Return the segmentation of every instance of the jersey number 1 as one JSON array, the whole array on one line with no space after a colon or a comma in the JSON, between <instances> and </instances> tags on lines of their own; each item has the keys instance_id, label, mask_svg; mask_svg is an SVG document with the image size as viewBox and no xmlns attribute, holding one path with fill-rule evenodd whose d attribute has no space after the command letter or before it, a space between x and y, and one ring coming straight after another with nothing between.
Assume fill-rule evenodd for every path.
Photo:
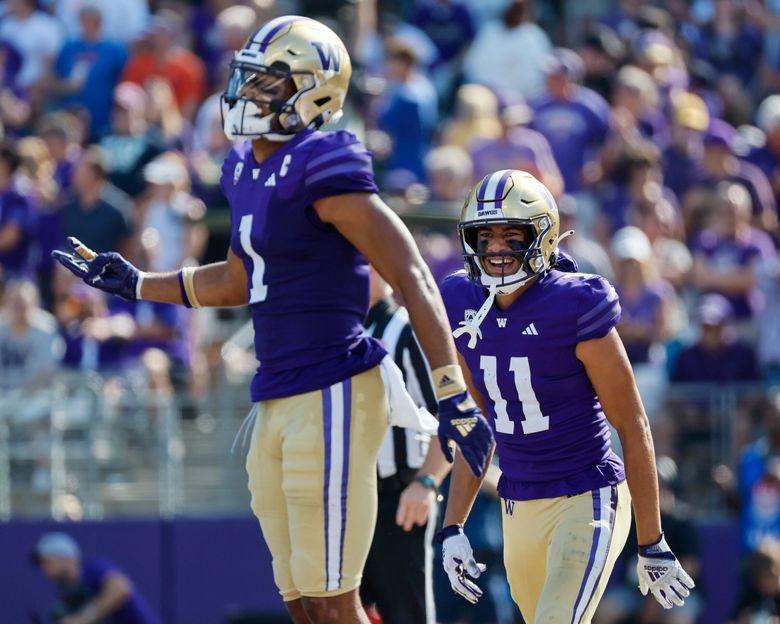
<instances>
[{"instance_id":1,"label":"jersey number 1","mask_svg":"<svg viewBox=\"0 0 780 624\"><path fill-rule=\"evenodd\" d=\"M252 262L251 284L249 296L249 304L261 302L265 300L267 296L268 286L263 283L263 279L265 270L265 260L252 248L251 241L251 234L253 215L249 214L242 217L239 225L240 241L242 247L245 252L250 258Z\"/></svg>"},{"instance_id":2,"label":"jersey number 1","mask_svg":"<svg viewBox=\"0 0 780 624\"><path fill-rule=\"evenodd\" d=\"M510 357L509 371L513 372L515 385L525 418L521 421L524 435L549 430L549 417L542 415L539 403L532 386L529 362L528 357ZM480 359L480 367L483 371L485 384L490 398L494 402L496 417L496 429L498 433L513 434L515 429L515 424L509 417L507 409L507 401L502 396L497 383L497 356L488 356L482 355Z\"/></svg>"}]
</instances>

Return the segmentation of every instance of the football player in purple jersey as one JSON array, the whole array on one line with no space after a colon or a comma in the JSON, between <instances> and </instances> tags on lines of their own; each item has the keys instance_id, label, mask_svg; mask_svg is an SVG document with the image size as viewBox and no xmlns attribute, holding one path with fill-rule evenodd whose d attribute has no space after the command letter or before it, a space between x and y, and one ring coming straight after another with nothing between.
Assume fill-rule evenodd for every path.
<instances>
[{"instance_id":1,"label":"football player in purple jersey","mask_svg":"<svg viewBox=\"0 0 780 624\"><path fill-rule=\"evenodd\" d=\"M653 442L629 362L615 327L621 313L615 289L602 277L576 272L576 263L556 250L561 237L557 205L547 188L527 172L503 169L485 177L471 192L463 208L459 228L467 270L453 273L444 280L441 290L469 389L493 427L502 475L498 487L503 507L504 559L512 594L528 624L590 622L616 559L627 539L633 502L639 545L638 584L643 595L650 591L663 606L681 605L694 585L665 542L661 527ZM485 567L476 562L463 528L481 481L456 458L445 517L438 540L443 546L443 563L454 591L474 603L482 593L473 580ZM624 452L625 464L612 452L608 422L617 430Z\"/></svg>"},{"instance_id":2,"label":"football player in purple jersey","mask_svg":"<svg viewBox=\"0 0 780 624\"><path fill-rule=\"evenodd\" d=\"M260 365L250 387L254 408L245 424L251 439L247 460L252 506L273 556L274 578L295 624L368 622L356 593L374 529L377 508L376 459L398 392L386 393L384 382L393 364L377 341L364 335L363 323L369 303L369 261L404 299L413 326L430 365L438 399L439 439L451 462L453 441L475 474L483 473L492 443L492 430L468 395L438 291L407 229L377 195L369 151L348 131L321 132L319 126L340 116L352 68L343 42L326 26L305 17L283 16L260 26L234 58L224 98L224 130L231 139L244 138L225 159L221 183L231 207L232 233L226 261L166 274L141 272L115 252L96 254L73 239L74 253L55 252L56 259L89 284L127 299L143 299L191 306L249 306L255 331L255 349Z\"/></svg>"}]
</instances>

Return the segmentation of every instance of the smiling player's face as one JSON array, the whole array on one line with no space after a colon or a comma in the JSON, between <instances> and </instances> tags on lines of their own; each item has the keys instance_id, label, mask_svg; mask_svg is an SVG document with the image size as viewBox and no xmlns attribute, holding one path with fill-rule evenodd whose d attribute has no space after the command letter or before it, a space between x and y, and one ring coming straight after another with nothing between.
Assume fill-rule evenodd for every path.
<instances>
[{"instance_id":1,"label":"smiling player's face","mask_svg":"<svg viewBox=\"0 0 780 624\"><path fill-rule=\"evenodd\" d=\"M503 275L510 275L520 271L522 264L522 255L510 253L524 251L531 243L531 234L529 226L523 226L514 224L486 226L479 228L477 235L478 252L485 254L507 254L505 255L488 255L481 258L483 268L490 276L499 277Z\"/></svg>"}]
</instances>

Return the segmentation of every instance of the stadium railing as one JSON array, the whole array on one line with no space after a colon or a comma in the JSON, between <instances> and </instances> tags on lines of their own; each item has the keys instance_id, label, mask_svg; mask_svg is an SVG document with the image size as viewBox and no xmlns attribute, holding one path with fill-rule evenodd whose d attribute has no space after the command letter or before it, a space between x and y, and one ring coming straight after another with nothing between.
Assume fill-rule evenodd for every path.
<instances>
[{"instance_id":1,"label":"stadium railing","mask_svg":"<svg viewBox=\"0 0 780 624\"><path fill-rule=\"evenodd\" d=\"M246 450L240 438L233 454L230 447L250 406L246 382L224 385L204 399L196 400L186 394L160 395L142 387L122 387L98 375L62 374L47 388L33 393L12 393L0 400L0 520L15 517L49 517L60 520L97 519L121 516L250 515L244 461ZM661 409L651 417L658 454L670 455L677 463L678 473L675 484L680 498L695 506L701 517L717 517L725 513L724 498L711 479L712 468L719 465L736 466L742 448L760 433L763 388L753 385L686 385L668 385Z\"/></svg>"}]
</instances>

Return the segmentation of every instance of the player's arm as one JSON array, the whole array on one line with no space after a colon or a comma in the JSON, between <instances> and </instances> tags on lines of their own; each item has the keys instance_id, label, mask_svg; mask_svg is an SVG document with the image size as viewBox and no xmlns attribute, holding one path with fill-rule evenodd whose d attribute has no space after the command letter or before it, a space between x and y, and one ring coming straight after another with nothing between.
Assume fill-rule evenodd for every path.
<instances>
[{"instance_id":1,"label":"player's arm","mask_svg":"<svg viewBox=\"0 0 780 624\"><path fill-rule=\"evenodd\" d=\"M462 528L465 523L487 471L480 476L475 476L458 452L455 458L448 495L447 505L441 531L436 535L436 541L442 545L442 564L454 592L473 604L481 597L482 591L469 577L477 579L486 568L484 564L477 563L469 541ZM469 390L484 412L485 404L473 385L469 370L459 354L459 358ZM492 456L494 445L491 445L488 462Z\"/></svg>"},{"instance_id":2,"label":"player's arm","mask_svg":"<svg viewBox=\"0 0 780 624\"><path fill-rule=\"evenodd\" d=\"M654 449L649 425L625 350L616 330L612 328L605 337L582 341L577 345L576 354L585 367L607 418L617 431L623 448L628 485L632 497L639 547L637 570L640 592L645 595L650 591L663 607L668 609L675 605L681 606L695 584L676 558L666 542L661 529L659 501Z\"/></svg>"},{"instance_id":3,"label":"player's arm","mask_svg":"<svg viewBox=\"0 0 780 624\"><path fill-rule=\"evenodd\" d=\"M142 299L179 304L183 303L183 295L187 294L191 304L196 304L192 299L193 290L198 307L227 307L244 305L248 302L247 279L242 261L229 248L226 261L224 261L194 268L192 274L192 291L182 293L178 272L168 273L145 274L141 285L140 294Z\"/></svg>"},{"instance_id":4,"label":"player's arm","mask_svg":"<svg viewBox=\"0 0 780 624\"><path fill-rule=\"evenodd\" d=\"M448 440L455 441L473 472L481 475L485 470L492 443L492 433L489 426L466 393L466 386L460 367L456 364L455 349L443 303L437 287L408 230L397 215L374 193L350 193L318 199L313 205L321 221L332 225L366 257L379 273L403 299L409 313L411 324L429 363L439 406L439 442L445 457L452 462L452 453L447 444ZM469 427L463 434L452 422L467 419Z\"/></svg>"},{"instance_id":5,"label":"player's arm","mask_svg":"<svg viewBox=\"0 0 780 624\"><path fill-rule=\"evenodd\" d=\"M201 267L186 267L177 272L163 273L143 273L117 253L113 252L96 254L75 238L68 238L73 254L54 250L52 256L75 275L94 287L129 300L141 299L172 304L183 304L189 307L224 307L244 305L248 302L246 273L241 260L229 249L226 261L211 264Z\"/></svg>"},{"instance_id":6,"label":"player's arm","mask_svg":"<svg viewBox=\"0 0 780 624\"><path fill-rule=\"evenodd\" d=\"M614 327L605 337L579 342L575 353L585 367L607 418L617 432L624 452L628 485L631 493L636 520L638 540L640 544L649 544L659 540L661 533L660 510L654 449L649 425L623 345Z\"/></svg>"},{"instance_id":7,"label":"player's arm","mask_svg":"<svg viewBox=\"0 0 780 624\"><path fill-rule=\"evenodd\" d=\"M314 203L314 207L322 221L331 224L362 253L396 292L400 294L408 311L413 328L432 370L456 362L455 350L442 300L428 268L422 258L410 233L397 215L375 194L353 193L323 198Z\"/></svg>"},{"instance_id":8,"label":"player's arm","mask_svg":"<svg viewBox=\"0 0 780 624\"><path fill-rule=\"evenodd\" d=\"M72 622L80 624L91 624L103 621L105 617L114 613L126 603L132 592L132 585L129 579L119 571L114 570L109 572L104 576L100 592L81 609L75 617L65 618L62 624L68 624Z\"/></svg>"},{"instance_id":9,"label":"player's arm","mask_svg":"<svg viewBox=\"0 0 780 624\"><path fill-rule=\"evenodd\" d=\"M454 460L447 499L447 504L442 524L443 528L453 525L464 526L485 476L477 477L469 469L462 456L458 452ZM474 387L470 371L462 357L458 353L458 359L464 373L464 377L471 395L477 403L483 414L487 414L484 399ZM492 446L488 463L492 458L494 446Z\"/></svg>"}]
</instances>

